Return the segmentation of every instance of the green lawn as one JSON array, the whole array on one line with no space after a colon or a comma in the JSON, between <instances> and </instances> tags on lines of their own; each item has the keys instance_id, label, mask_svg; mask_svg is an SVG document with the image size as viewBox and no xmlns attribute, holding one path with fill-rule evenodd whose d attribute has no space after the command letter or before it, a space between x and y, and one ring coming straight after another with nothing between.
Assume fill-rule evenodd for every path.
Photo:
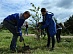
<instances>
[{"instance_id":1,"label":"green lawn","mask_svg":"<svg viewBox=\"0 0 73 54\"><path fill-rule=\"evenodd\" d=\"M50 51L49 48L44 47L47 43L47 37L44 39L41 38L40 40L34 39L36 38L32 36L28 37L30 36L23 36L25 40L26 45L29 45L31 49L27 50L23 50L22 48L23 44L23 42L19 42L19 38L18 37L17 46L18 52L14 52L16 53L20 53L23 54L21 53L30 54L73 54L73 39L71 38L65 38L67 39L63 38L61 42L62 43L56 43L55 48L53 51ZM4 32L6 33L0 32L0 54L8 54L9 53L10 54L12 52L9 50L9 46L12 38L12 34L10 33L8 33Z\"/></svg>"}]
</instances>

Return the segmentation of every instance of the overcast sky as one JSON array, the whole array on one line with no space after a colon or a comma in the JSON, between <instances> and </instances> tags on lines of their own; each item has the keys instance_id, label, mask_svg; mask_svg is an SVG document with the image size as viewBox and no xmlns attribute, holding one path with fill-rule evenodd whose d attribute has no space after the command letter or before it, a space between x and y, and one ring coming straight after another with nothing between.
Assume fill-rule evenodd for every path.
<instances>
[{"instance_id":1,"label":"overcast sky","mask_svg":"<svg viewBox=\"0 0 73 54\"><path fill-rule=\"evenodd\" d=\"M15 13L20 13L25 11L26 10L30 9L31 7L30 3L33 3L37 6L44 7L48 10L46 11L53 12L54 13L54 17L57 18L58 22L63 22L69 18L73 13L73 0L0 0L0 23L7 15Z\"/></svg>"}]
</instances>

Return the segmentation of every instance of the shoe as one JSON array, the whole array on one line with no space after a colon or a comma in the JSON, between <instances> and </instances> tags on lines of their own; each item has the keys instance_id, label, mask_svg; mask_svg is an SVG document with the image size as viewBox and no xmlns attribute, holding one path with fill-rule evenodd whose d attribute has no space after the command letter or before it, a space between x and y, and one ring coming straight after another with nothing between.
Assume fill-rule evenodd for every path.
<instances>
[{"instance_id":1,"label":"shoe","mask_svg":"<svg viewBox=\"0 0 73 54\"><path fill-rule=\"evenodd\" d=\"M55 48L51 48L50 51L53 51L54 49Z\"/></svg>"},{"instance_id":2,"label":"shoe","mask_svg":"<svg viewBox=\"0 0 73 54\"><path fill-rule=\"evenodd\" d=\"M13 53L17 51L15 49L11 49L9 50Z\"/></svg>"},{"instance_id":3,"label":"shoe","mask_svg":"<svg viewBox=\"0 0 73 54\"><path fill-rule=\"evenodd\" d=\"M60 41L57 41L57 43L60 43Z\"/></svg>"},{"instance_id":4,"label":"shoe","mask_svg":"<svg viewBox=\"0 0 73 54\"><path fill-rule=\"evenodd\" d=\"M28 46L23 46L22 49L27 50L31 48Z\"/></svg>"},{"instance_id":5,"label":"shoe","mask_svg":"<svg viewBox=\"0 0 73 54\"><path fill-rule=\"evenodd\" d=\"M48 46L43 46L48 48L50 47Z\"/></svg>"},{"instance_id":6,"label":"shoe","mask_svg":"<svg viewBox=\"0 0 73 54\"><path fill-rule=\"evenodd\" d=\"M47 48L48 47L51 45L47 44Z\"/></svg>"}]
</instances>

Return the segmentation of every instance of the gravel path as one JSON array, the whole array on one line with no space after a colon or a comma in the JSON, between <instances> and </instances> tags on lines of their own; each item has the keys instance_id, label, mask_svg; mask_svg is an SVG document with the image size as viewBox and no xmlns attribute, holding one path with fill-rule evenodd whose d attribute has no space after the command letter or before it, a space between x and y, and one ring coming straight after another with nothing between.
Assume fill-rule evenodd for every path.
<instances>
[{"instance_id":1,"label":"gravel path","mask_svg":"<svg viewBox=\"0 0 73 54\"><path fill-rule=\"evenodd\" d=\"M61 36L61 38L73 38L73 36ZM25 33L25 36L37 36L34 34L30 34L26 35ZM23 35L24 35L24 34L23 33Z\"/></svg>"}]
</instances>

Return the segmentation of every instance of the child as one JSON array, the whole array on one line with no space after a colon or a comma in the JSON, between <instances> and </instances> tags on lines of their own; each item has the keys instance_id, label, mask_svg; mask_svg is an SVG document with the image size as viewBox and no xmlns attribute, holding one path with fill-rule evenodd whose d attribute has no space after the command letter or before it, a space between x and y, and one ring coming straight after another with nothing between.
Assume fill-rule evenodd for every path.
<instances>
[{"instance_id":1,"label":"child","mask_svg":"<svg viewBox=\"0 0 73 54\"><path fill-rule=\"evenodd\" d=\"M25 32L28 36L28 23L26 22L25 28L26 26Z\"/></svg>"}]
</instances>

